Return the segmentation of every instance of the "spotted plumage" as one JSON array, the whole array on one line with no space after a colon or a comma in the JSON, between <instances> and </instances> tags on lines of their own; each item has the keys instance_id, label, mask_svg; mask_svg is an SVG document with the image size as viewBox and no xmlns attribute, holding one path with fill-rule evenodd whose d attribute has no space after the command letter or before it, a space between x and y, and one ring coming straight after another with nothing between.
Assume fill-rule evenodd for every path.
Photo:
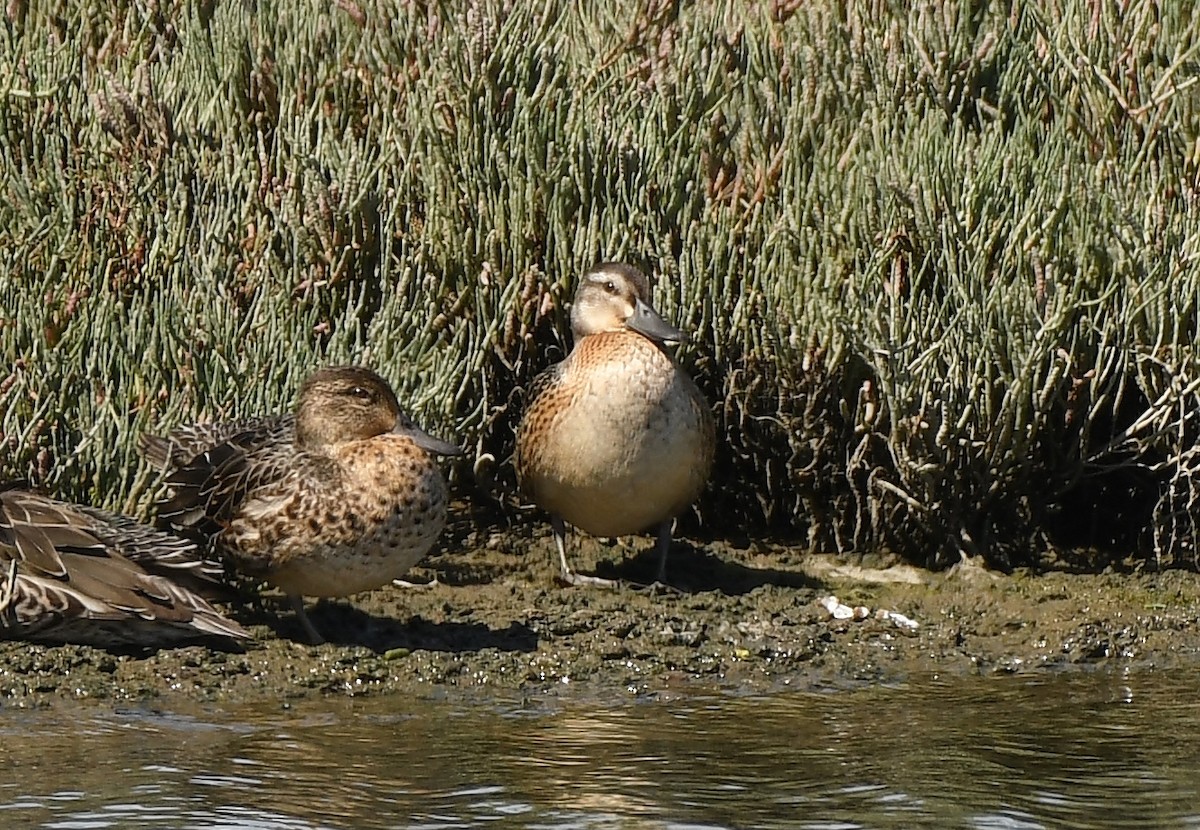
<instances>
[{"instance_id":1,"label":"spotted plumage","mask_svg":"<svg viewBox=\"0 0 1200 830\"><path fill-rule=\"evenodd\" d=\"M238 421L234 426L210 425L182 427L166 437L144 436L141 447L148 460L172 470L165 481L173 493L158 506L161 523L209 538L243 573L261 577L287 594L312 641L321 639L303 612L302 596L346 596L382 586L403 575L427 553L445 525L447 501L445 481L432 454L459 454L458 448L426 434L406 416L389 385L373 371L358 367L335 367L314 371L300 389L295 415Z\"/></svg>"},{"instance_id":2,"label":"spotted plumage","mask_svg":"<svg viewBox=\"0 0 1200 830\"><path fill-rule=\"evenodd\" d=\"M716 439L711 409L690 377L681 369L662 344L684 339L682 332L665 322L649 304L650 288L644 273L620 263L603 263L585 274L575 295L571 315L574 345L568 357L537 377L530 388L527 408L517 433L515 465L522 492L551 515L564 578L570 582L595 581L572 572L565 557L565 521L595 536L615 536L658 529L659 579L664 579L673 519L697 498L709 479Z\"/></svg>"},{"instance_id":3,"label":"spotted plumage","mask_svg":"<svg viewBox=\"0 0 1200 830\"><path fill-rule=\"evenodd\" d=\"M216 587L214 575L220 573L220 566L204 560L195 543L137 523L134 519L86 506L67 503L11 485L0 486L0 637L48 643L76 643L108 648L153 648L220 636L237 640L248 638L247 632L217 612L197 591Z\"/></svg>"}]
</instances>

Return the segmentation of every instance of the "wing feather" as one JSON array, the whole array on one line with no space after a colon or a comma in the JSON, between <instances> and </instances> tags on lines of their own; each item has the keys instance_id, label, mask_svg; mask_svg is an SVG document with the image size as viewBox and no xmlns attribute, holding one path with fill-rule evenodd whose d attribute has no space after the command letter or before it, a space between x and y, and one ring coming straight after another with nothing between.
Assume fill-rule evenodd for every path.
<instances>
[{"instance_id":1,"label":"wing feather","mask_svg":"<svg viewBox=\"0 0 1200 830\"><path fill-rule=\"evenodd\" d=\"M90 507L71 504L10 486L0 486L0 565L6 573L0 583L0 636L50 642L77 642L103 646L157 646L205 636L224 636L242 640L250 635L239 626L218 613L208 601L169 575L197 575L214 566L206 562L194 543L137 523L131 518Z\"/></svg>"}]
</instances>

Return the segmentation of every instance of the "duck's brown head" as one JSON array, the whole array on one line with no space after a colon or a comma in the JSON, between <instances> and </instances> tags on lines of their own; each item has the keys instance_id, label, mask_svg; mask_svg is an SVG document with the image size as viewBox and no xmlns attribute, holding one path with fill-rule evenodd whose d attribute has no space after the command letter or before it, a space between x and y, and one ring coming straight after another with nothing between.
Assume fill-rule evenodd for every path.
<instances>
[{"instance_id":1,"label":"duck's brown head","mask_svg":"<svg viewBox=\"0 0 1200 830\"><path fill-rule=\"evenodd\" d=\"M638 269L623 263L606 262L596 265L583 275L574 297L571 313L572 332L576 341L595 333L632 330L656 342L681 342L687 338L683 332L666 322L652 307L649 281L646 275Z\"/></svg>"},{"instance_id":2,"label":"duck's brown head","mask_svg":"<svg viewBox=\"0 0 1200 830\"><path fill-rule=\"evenodd\" d=\"M296 410L296 442L299 447L309 449L325 445L334 445L371 438L388 433L403 434L427 451L444 455L459 455L462 451L453 445L429 435L417 426L401 408L394 392L386 380L370 369L356 366L339 366L319 369L309 375L300 389Z\"/></svg>"}]
</instances>

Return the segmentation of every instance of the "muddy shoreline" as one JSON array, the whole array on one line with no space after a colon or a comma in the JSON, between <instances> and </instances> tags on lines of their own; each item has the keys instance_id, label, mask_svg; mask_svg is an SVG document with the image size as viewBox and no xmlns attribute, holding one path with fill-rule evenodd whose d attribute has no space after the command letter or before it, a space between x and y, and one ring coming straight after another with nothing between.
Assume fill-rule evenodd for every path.
<instances>
[{"instance_id":1,"label":"muddy shoreline","mask_svg":"<svg viewBox=\"0 0 1200 830\"><path fill-rule=\"evenodd\" d=\"M438 579L431 587L389 588L343 600L309 603L309 616L330 641L317 647L299 642L300 630L282 597L269 593L226 608L257 637L241 651L196 645L146 654L116 654L86 647L0 643L0 706L44 705L60 700L139 701L168 708L172 701L281 702L324 696L375 695L437 697L519 691L528 695L586 694L607 697L686 693L690 686L751 692L897 682L914 675L1016 673L1123 664L1157 667L1200 663L1200 577L1188 572L1075 574L1060 571L1001 575L970 570L940 575L890 562L804 555L783 546L681 540L672 554L672 589L565 587L556 583L556 561L549 533L519 529L505 533L469 533L412 572L413 580ZM578 569L641 583L654 572L653 540L635 537L617 543L577 538L572 559ZM833 595L862 618L834 619L821 600ZM915 628L878 615L881 609L911 619Z\"/></svg>"}]
</instances>

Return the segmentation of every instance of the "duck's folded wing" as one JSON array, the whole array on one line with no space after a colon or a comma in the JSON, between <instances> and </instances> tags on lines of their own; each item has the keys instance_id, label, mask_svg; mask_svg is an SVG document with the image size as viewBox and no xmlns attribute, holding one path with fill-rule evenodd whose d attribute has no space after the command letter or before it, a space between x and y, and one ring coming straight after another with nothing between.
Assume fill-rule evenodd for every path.
<instances>
[{"instance_id":1,"label":"duck's folded wing","mask_svg":"<svg viewBox=\"0 0 1200 830\"><path fill-rule=\"evenodd\" d=\"M153 466L170 471L186 465L201 454L242 435L253 434L263 437L273 443L291 443L294 432L294 415L289 413L275 416L250 418L223 422L185 425L177 428L165 436L142 434L138 443L140 454Z\"/></svg>"},{"instance_id":2,"label":"duck's folded wing","mask_svg":"<svg viewBox=\"0 0 1200 830\"><path fill-rule=\"evenodd\" d=\"M60 554L61 549L87 550L102 553L105 545L91 532L88 521L69 505L25 490L6 489L0 491L0 558L17 558L27 569L55 578L65 577L67 572Z\"/></svg>"},{"instance_id":3,"label":"duck's folded wing","mask_svg":"<svg viewBox=\"0 0 1200 830\"><path fill-rule=\"evenodd\" d=\"M211 636L247 639L250 635L239 625L221 615L205 599L166 578L150 574L122 558L63 553L69 576L57 579L19 568L14 561L0 587L0 636L46 642L72 642L105 646L119 645L156 646Z\"/></svg>"},{"instance_id":4,"label":"duck's folded wing","mask_svg":"<svg viewBox=\"0 0 1200 830\"><path fill-rule=\"evenodd\" d=\"M143 524L129 517L89 506L78 505L74 508L91 520L90 530L96 540L152 573L165 576L195 590L199 587L206 589L215 584L222 584L224 569L221 563L207 558L194 541Z\"/></svg>"},{"instance_id":5,"label":"duck's folded wing","mask_svg":"<svg viewBox=\"0 0 1200 830\"><path fill-rule=\"evenodd\" d=\"M161 523L209 536L214 535L226 527L253 493L281 482L294 472L296 454L290 441L286 443L272 441L270 432L253 431L239 434L223 443L205 450L169 475L165 482L171 490L171 496L159 503L158 515Z\"/></svg>"},{"instance_id":6,"label":"duck's folded wing","mask_svg":"<svg viewBox=\"0 0 1200 830\"><path fill-rule=\"evenodd\" d=\"M190 574L204 566L194 543L139 524L130 518L89 507L62 502L34 492L0 488L0 636L58 642L77 642L104 645L159 645L210 635L244 638L249 635L238 625L220 615L206 599L164 574L175 572Z\"/></svg>"}]
</instances>

